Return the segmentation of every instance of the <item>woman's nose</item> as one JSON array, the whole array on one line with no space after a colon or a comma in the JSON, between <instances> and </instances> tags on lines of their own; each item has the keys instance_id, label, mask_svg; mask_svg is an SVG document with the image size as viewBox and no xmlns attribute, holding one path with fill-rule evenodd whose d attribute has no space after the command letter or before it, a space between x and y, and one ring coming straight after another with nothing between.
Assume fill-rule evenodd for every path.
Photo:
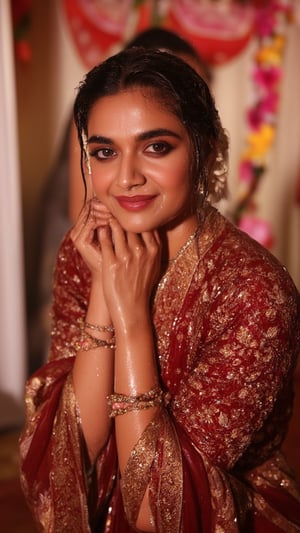
<instances>
[{"instance_id":1,"label":"woman's nose","mask_svg":"<svg viewBox=\"0 0 300 533\"><path fill-rule=\"evenodd\" d=\"M117 181L119 186L125 189L130 189L134 187L142 185L145 183L146 179L139 164L137 159L132 157L123 157L119 167L118 172Z\"/></svg>"}]
</instances>

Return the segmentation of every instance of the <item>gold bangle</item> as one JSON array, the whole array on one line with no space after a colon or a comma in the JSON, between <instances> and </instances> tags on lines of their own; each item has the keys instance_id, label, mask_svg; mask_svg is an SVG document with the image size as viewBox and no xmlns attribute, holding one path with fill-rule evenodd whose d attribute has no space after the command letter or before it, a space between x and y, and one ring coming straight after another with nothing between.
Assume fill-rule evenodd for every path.
<instances>
[{"instance_id":1,"label":"gold bangle","mask_svg":"<svg viewBox=\"0 0 300 533\"><path fill-rule=\"evenodd\" d=\"M83 351L88 351L94 349L100 348L100 347L108 349L115 349L116 346L114 337L108 340L96 338L91 335L87 331L82 331L81 336L79 339L75 341L74 346L76 351L82 350Z\"/></svg>"},{"instance_id":2,"label":"gold bangle","mask_svg":"<svg viewBox=\"0 0 300 533\"><path fill-rule=\"evenodd\" d=\"M148 392L137 396L129 396L122 394L115 393L107 397L108 404L111 408L110 417L112 418L116 416L125 414L130 411L147 409L155 406L166 405L170 402L170 395L164 393L160 387L156 387Z\"/></svg>"},{"instance_id":3,"label":"gold bangle","mask_svg":"<svg viewBox=\"0 0 300 533\"><path fill-rule=\"evenodd\" d=\"M90 323L86 321L82 321L84 322L81 322L81 329L83 329L87 328L95 331L102 332L114 333L114 329L112 325L103 326Z\"/></svg>"}]
</instances>

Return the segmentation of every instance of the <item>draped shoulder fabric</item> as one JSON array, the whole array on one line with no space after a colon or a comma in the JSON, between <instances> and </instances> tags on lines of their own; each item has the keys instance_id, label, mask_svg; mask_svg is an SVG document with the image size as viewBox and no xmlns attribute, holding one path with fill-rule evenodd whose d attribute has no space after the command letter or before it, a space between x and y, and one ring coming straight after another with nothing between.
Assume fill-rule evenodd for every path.
<instances>
[{"instance_id":1,"label":"draped shoulder fabric","mask_svg":"<svg viewBox=\"0 0 300 533\"><path fill-rule=\"evenodd\" d=\"M90 276L68 235L60 247L54 279L53 327L49 362L29 379L26 388L27 422L20 440L22 486L30 506L42 531L54 533L129 533L133 532L141 500L148 485L150 504L157 533L295 532L300 531L300 492L280 450L292 411L292 377L300 347L300 306L299 295L284 267L263 248L228 222L213 208L207 207L203 223L196 237L169 266L156 290L153 301L153 317L158 363L167 400L144 432L132 452L122 479L119 475L114 430L94 466L89 464L81 431L80 418L72 384L72 369L75 357L74 343L80 334L79 320L85 317L90 289Z\"/></svg>"}]
</instances>

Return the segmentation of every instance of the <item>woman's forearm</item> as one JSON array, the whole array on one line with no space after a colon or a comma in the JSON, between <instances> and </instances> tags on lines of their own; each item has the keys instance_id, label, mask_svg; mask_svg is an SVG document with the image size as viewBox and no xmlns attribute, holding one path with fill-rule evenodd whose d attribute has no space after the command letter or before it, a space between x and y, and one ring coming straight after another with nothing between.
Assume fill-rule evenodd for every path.
<instances>
[{"instance_id":1,"label":"woman's forearm","mask_svg":"<svg viewBox=\"0 0 300 533\"><path fill-rule=\"evenodd\" d=\"M75 394L79 408L83 432L91 461L93 462L107 441L111 425L111 420L109 417L109 410L107 402L107 396L113 391L114 355L114 349L105 347L98 347L88 350L78 350L73 370L73 379ZM91 293L88 311L86 319L89 323L102 326L109 326L109 316L103 303L104 301L101 287L93 287ZM96 332L92 331L93 335L100 339L110 341L112 337L112 333L108 332Z\"/></svg>"},{"instance_id":2,"label":"woman's forearm","mask_svg":"<svg viewBox=\"0 0 300 533\"><path fill-rule=\"evenodd\" d=\"M115 362L115 392L125 396L134 397L144 394L160 386L156 361L151 320L147 312L141 313L135 323L116 332L117 344ZM115 419L118 456L121 475L123 474L132 451L145 429L153 419L159 407L155 405L146 409L131 410L124 414L117 415ZM148 499L148 488L141 503L136 525L141 531L154 532L154 528Z\"/></svg>"},{"instance_id":3,"label":"woman's forearm","mask_svg":"<svg viewBox=\"0 0 300 533\"><path fill-rule=\"evenodd\" d=\"M117 343L115 357L115 378L114 389L116 393L131 397L147 393L159 386L159 381L157 367L155 359L155 354L152 329L152 325L149 317L147 313L141 314L140 318L136 321L135 325L116 332L116 337ZM115 418L117 442L119 461L121 472L123 472L131 452L146 427L152 420L157 410L157 405L146 409L135 409L121 415L117 415Z\"/></svg>"}]
</instances>

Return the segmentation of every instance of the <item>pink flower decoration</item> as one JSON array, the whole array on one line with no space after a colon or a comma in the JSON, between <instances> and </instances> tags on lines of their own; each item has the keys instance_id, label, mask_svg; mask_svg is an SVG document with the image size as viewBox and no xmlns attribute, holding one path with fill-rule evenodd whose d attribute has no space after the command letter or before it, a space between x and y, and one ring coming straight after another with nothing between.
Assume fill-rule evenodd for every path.
<instances>
[{"instance_id":1,"label":"pink flower decoration","mask_svg":"<svg viewBox=\"0 0 300 533\"><path fill-rule=\"evenodd\" d=\"M252 180L253 175L253 171L251 162L248 160L241 161L241 162L239 171L240 179L242 182L250 184Z\"/></svg>"},{"instance_id":2,"label":"pink flower decoration","mask_svg":"<svg viewBox=\"0 0 300 533\"><path fill-rule=\"evenodd\" d=\"M255 26L256 32L259 36L264 37L268 36L273 33L276 26L275 8L272 1L268 3L270 4L265 7L259 8L258 9L255 22Z\"/></svg>"},{"instance_id":3,"label":"pink flower decoration","mask_svg":"<svg viewBox=\"0 0 300 533\"><path fill-rule=\"evenodd\" d=\"M261 113L265 116L269 114L274 114L277 109L278 105L279 96L278 93L272 92L270 92L265 98L261 100L260 105Z\"/></svg>"},{"instance_id":4,"label":"pink flower decoration","mask_svg":"<svg viewBox=\"0 0 300 533\"><path fill-rule=\"evenodd\" d=\"M272 123L278 106L278 101L279 97L277 93L270 92L267 96L258 103L255 108L250 109L247 113L248 122L251 128L252 129L257 131L263 123Z\"/></svg>"},{"instance_id":5,"label":"pink flower decoration","mask_svg":"<svg viewBox=\"0 0 300 533\"><path fill-rule=\"evenodd\" d=\"M257 131L261 125L264 121L264 117L262 114L261 109L259 104L254 108L248 110L247 114L247 118L250 128Z\"/></svg>"},{"instance_id":6,"label":"pink flower decoration","mask_svg":"<svg viewBox=\"0 0 300 533\"><path fill-rule=\"evenodd\" d=\"M244 215L239 222L239 228L265 247L267 248L271 248L273 244L274 240L272 233L270 224L266 221L249 215Z\"/></svg>"},{"instance_id":7,"label":"pink flower decoration","mask_svg":"<svg viewBox=\"0 0 300 533\"><path fill-rule=\"evenodd\" d=\"M285 38L282 32L283 17L286 23L290 22L293 11L291 0L264 0L257 3L255 28L258 39L259 46L254 58L255 64L252 74L252 78L255 91L255 99L251 108L247 110L248 131L247 140L247 145L241 157L239 172L240 181L243 182L241 195L234 212L234 220L239 227L264 246L270 248L273 243L273 237L269 223L253 216L257 209L253 199L258 183L265 171L265 161L267 153L273 144L277 122L277 114L279 95L278 86L282 76L281 64L283 51L285 44Z\"/></svg>"},{"instance_id":8,"label":"pink flower decoration","mask_svg":"<svg viewBox=\"0 0 300 533\"><path fill-rule=\"evenodd\" d=\"M281 69L275 66L269 66L268 68L264 68L258 67L255 68L253 74L253 79L257 84L257 85L266 90L268 90L274 86L280 81L282 74Z\"/></svg>"}]
</instances>

